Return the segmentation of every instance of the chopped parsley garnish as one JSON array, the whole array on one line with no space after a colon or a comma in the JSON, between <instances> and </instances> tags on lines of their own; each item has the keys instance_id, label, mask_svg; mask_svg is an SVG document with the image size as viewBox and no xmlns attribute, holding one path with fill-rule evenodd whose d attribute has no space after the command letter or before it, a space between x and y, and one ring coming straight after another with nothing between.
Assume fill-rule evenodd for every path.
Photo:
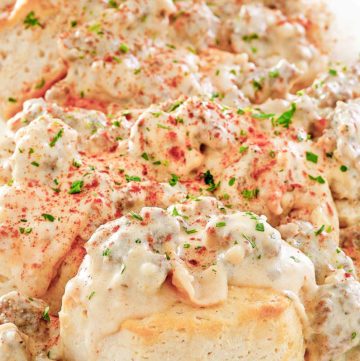
<instances>
[{"instance_id":1,"label":"chopped parsley garnish","mask_svg":"<svg viewBox=\"0 0 360 361\"><path fill-rule=\"evenodd\" d=\"M331 158L333 157L333 152L327 152L326 155L326 157Z\"/></svg>"},{"instance_id":2,"label":"chopped parsley garnish","mask_svg":"<svg viewBox=\"0 0 360 361\"><path fill-rule=\"evenodd\" d=\"M216 224L217 229L218 228L225 227L226 226L226 222L219 222L217 223Z\"/></svg>"},{"instance_id":3,"label":"chopped parsley garnish","mask_svg":"<svg viewBox=\"0 0 360 361\"><path fill-rule=\"evenodd\" d=\"M93 32L97 34L98 35L103 35L104 33L101 28L101 25L97 23L94 24L88 27L88 30L91 32Z\"/></svg>"},{"instance_id":4,"label":"chopped parsley garnish","mask_svg":"<svg viewBox=\"0 0 360 361\"><path fill-rule=\"evenodd\" d=\"M229 183L228 181L229 186L233 186L236 180L235 176L234 178L233 176L229 181Z\"/></svg>"},{"instance_id":5,"label":"chopped parsley garnish","mask_svg":"<svg viewBox=\"0 0 360 361\"><path fill-rule=\"evenodd\" d=\"M117 120L113 122L112 121L112 125L116 127L120 127L121 123L121 122Z\"/></svg>"},{"instance_id":6,"label":"chopped parsley garnish","mask_svg":"<svg viewBox=\"0 0 360 361\"><path fill-rule=\"evenodd\" d=\"M79 181L75 181L71 184L70 189L68 192L70 194L77 194L81 192L83 188L84 184L83 180L77 180Z\"/></svg>"},{"instance_id":7,"label":"chopped parsley garnish","mask_svg":"<svg viewBox=\"0 0 360 361\"><path fill-rule=\"evenodd\" d=\"M259 189L255 188L257 189L250 190L246 189L242 191L242 195L245 199L249 199L250 200L257 197L259 193Z\"/></svg>"},{"instance_id":8,"label":"chopped parsley garnish","mask_svg":"<svg viewBox=\"0 0 360 361\"><path fill-rule=\"evenodd\" d=\"M186 230L184 231L188 234L192 234L197 232L197 230L195 229L189 229L191 230Z\"/></svg>"},{"instance_id":9,"label":"chopped parsley garnish","mask_svg":"<svg viewBox=\"0 0 360 361\"><path fill-rule=\"evenodd\" d=\"M333 69L329 69L329 74L332 76L337 76L338 74L337 70Z\"/></svg>"},{"instance_id":10,"label":"chopped parsley garnish","mask_svg":"<svg viewBox=\"0 0 360 361\"><path fill-rule=\"evenodd\" d=\"M95 293L95 291L92 291L88 297L88 300L90 300L94 297Z\"/></svg>"},{"instance_id":11,"label":"chopped parsley garnish","mask_svg":"<svg viewBox=\"0 0 360 361\"><path fill-rule=\"evenodd\" d=\"M71 27L76 27L77 25L78 24L76 20L72 20L70 23Z\"/></svg>"},{"instance_id":12,"label":"chopped parsley garnish","mask_svg":"<svg viewBox=\"0 0 360 361\"><path fill-rule=\"evenodd\" d=\"M239 108L237 110L237 114L241 115L245 114L245 111L243 109Z\"/></svg>"},{"instance_id":13,"label":"chopped parsley garnish","mask_svg":"<svg viewBox=\"0 0 360 361\"><path fill-rule=\"evenodd\" d=\"M271 118L275 116L275 114L271 113L266 113L261 112L257 113L252 113L251 116L256 119L267 119Z\"/></svg>"},{"instance_id":14,"label":"chopped parsley garnish","mask_svg":"<svg viewBox=\"0 0 360 361\"><path fill-rule=\"evenodd\" d=\"M263 80L262 79L258 80L254 79L252 82L252 84L255 90L258 91L262 90L263 87L262 82Z\"/></svg>"},{"instance_id":15,"label":"chopped parsley garnish","mask_svg":"<svg viewBox=\"0 0 360 361\"><path fill-rule=\"evenodd\" d=\"M240 153L244 153L249 147L247 146L240 146L239 151Z\"/></svg>"},{"instance_id":16,"label":"chopped parsley garnish","mask_svg":"<svg viewBox=\"0 0 360 361\"><path fill-rule=\"evenodd\" d=\"M344 165L341 165L340 168L341 172L346 172L348 169L348 167Z\"/></svg>"},{"instance_id":17,"label":"chopped parsley garnish","mask_svg":"<svg viewBox=\"0 0 360 361\"><path fill-rule=\"evenodd\" d=\"M116 1L112 0L108 0L108 5L112 8L116 8L117 10L118 6L118 5Z\"/></svg>"},{"instance_id":18,"label":"chopped parsley garnish","mask_svg":"<svg viewBox=\"0 0 360 361\"><path fill-rule=\"evenodd\" d=\"M171 174L171 179L169 181L170 186L172 186L172 187L176 185L180 178L178 178L180 177L174 174Z\"/></svg>"},{"instance_id":19,"label":"chopped parsley garnish","mask_svg":"<svg viewBox=\"0 0 360 361\"><path fill-rule=\"evenodd\" d=\"M220 186L221 182L219 181L218 183L210 185L206 190L210 192L213 192Z\"/></svg>"},{"instance_id":20,"label":"chopped parsley garnish","mask_svg":"<svg viewBox=\"0 0 360 361\"><path fill-rule=\"evenodd\" d=\"M72 165L77 168L79 168L81 166L81 162L77 160L73 159Z\"/></svg>"},{"instance_id":21,"label":"chopped parsley garnish","mask_svg":"<svg viewBox=\"0 0 360 361\"><path fill-rule=\"evenodd\" d=\"M144 152L144 154L143 152L141 156L144 160L149 161L149 157L147 153Z\"/></svg>"},{"instance_id":22,"label":"chopped parsley garnish","mask_svg":"<svg viewBox=\"0 0 360 361\"><path fill-rule=\"evenodd\" d=\"M252 248L256 248L255 238L253 237L252 239L244 234L242 234L242 238L243 237L249 242L252 247Z\"/></svg>"},{"instance_id":23,"label":"chopped parsley garnish","mask_svg":"<svg viewBox=\"0 0 360 361\"><path fill-rule=\"evenodd\" d=\"M20 227L19 230L21 234L30 234L32 232L32 228L29 227L27 228Z\"/></svg>"},{"instance_id":24,"label":"chopped parsley garnish","mask_svg":"<svg viewBox=\"0 0 360 361\"><path fill-rule=\"evenodd\" d=\"M111 249L107 248L103 251L102 256L107 257L109 257L111 254Z\"/></svg>"},{"instance_id":25,"label":"chopped parsley garnish","mask_svg":"<svg viewBox=\"0 0 360 361\"><path fill-rule=\"evenodd\" d=\"M31 27L40 26L41 28L41 25L38 19L35 15L34 11L32 11L28 13L24 20L25 28L27 29Z\"/></svg>"},{"instance_id":26,"label":"chopped parsley garnish","mask_svg":"<svg viewBox=\"0 0 360 361\"><path fill-rule=\"evenodd\" d=\"M290 256L290 258L294 260L296 263L300 263L300 260L297 258L293 256Z\"/></svg>"},{"instance_id":27,"label":"chopped parsley garnish","mask_svg":"<svg viewBox=\"0 0 360 361\"><path fill-rule=\"evenodd\" d=\"M168 126L163 125L159 123L158 123L157 126L159 128L168 130L172 129Z\"/></svg>"},{"instance_id":28,"label":"chopped parsley garnish","mask_svg":"<svg viewBox=\"0 0 360 361\"><path fill-rule=\"evenodd\" d=\"M40 165L38 162L34 161L30 163L32 164L30 165L36 166L34 167L39 167Z\"/></svg>"},{"instance_id":29,"label":"chopped parsley garnish","mask_svg":"<svg viewBox=\"0 0 360 361\"><path fill-rule=\"evenodd\" d=\"M271 150L270 152L269 150L269 155L271 158L275 158L276 154L275 151Z\"/></svg>"},{"instance_id":30,"label":"chopped parsley garnish","mask_svg":"<svg viewBox=\"0 0 360 361\"><path fill-rule=\"evenodd\" d=\"M183 248L187 249L190 248L190 244L189 243L185 243L183 246Z\"/></svg>"},{"instance_id":31,"label":"chopped parsley garnish","mask_svg":"<svg viewBox=\"0 0 360 361\"><path fill-rule=\"evenodd\" d=\"M123 53L128 53L129 49L128 45L124 43L120 44L119 50Z\"/></svg>"},{"instance_id":32,"label":"chopped parsley garnish","mask_svg":"<svg viewBox=\"0 0 360 361\"><path fill-rule=\"evenodd\" d=\"M269 77L273 79L278 78L280 74L278 69L274 69L274 70L269 71Z\"/></svg>"},{"instance_id":33,"label":"chopped parsley garnish","mask_svg":"<svg viewBox=\"0 0 360 361\"><path fill-rule=\"evenodd\" d=\"M133 181L137 182L141 182L141 178L137 176L132 176L125 174L125 178L127 182Z\"/></svg>"},{"instance_id":34,"label":"chopped parsley garnish","mask_svg":"<svg viewBox=\"0 0 360 361\"><path fill-rule=\"evenodd\" d=\"M54 222L55 218L55 217L49 214L43 213L42 216L45 220L52 222Z\"/></svg>"},{"instance_id":35,"label":"chopped parsley garnish","mask_svg":"<svg viewBox=\"0 0 360 361\"><path fill-rule=\"evenodd\" d=\"M140 239L136 239L135 242L136 244L140 244L141 242L141 240Z\"/></svg>"},{"instance_id":36,"label":"chopped parsley garnish","mask_svg":"<svg viewBox=\"0 0 360 361\"><path fill-rule=\"evenodd\" d=\"M265 228L264 229L264 224L262 223L256 223L255 229L258 231L263 232L264 232Z\"/></svg>"},{"instance_id":37,"label":"chopped parsley garnish","mask_svg":"<svg viewBox=\"0 0 360 361\"><path fill-rule=\"evenodd\" d=\"M318 161L318 155L315 154L311 152L306 152L306 159L311 162L313 163L317 163Z\"/></svg>"},{"instance_id":38,"label":"chopped parsley garnish","mask_svg":"<svg viewBox=\"0 0 360 361\"><path fill-rule=\"evenodd\" d=\"M42 319L47 322L50 322L49 310L49 306L47 306L44 311L42 315Z\"/></svg>"},{"instance_id":39,"label":"chopped parsley garnish","mask_svg":"<svg viewBox=\"0 0 360 361\"><path fill-rule=\"evenodd\" d=\"M242 40L246 42L250 42L254 40L259 39L259 35L255 33L251 33L253 34L244 35L242 38Z\"/></svg>"},{"instance_id":40,"label":"chopped parsley garnish","mask_svg":"<svg viewBox=\"0 0 360 361\"><path fill-rule=\"evenodd\" d=\"M8 102L15 103L17 102L17 99L12 97L9 97L8 100Z\"/></svg>"},{"instance_id":41,"label":"chopped parsley garnish","mask_svg":"<svg viewBox=\"0 0 360 361\"><path fill-rule=\"evenodd\" d=\"M45 86L45 81L43 78L40 82L35 85L36 90L37 89L39 89L43 88L44 84Z\"/></svg>"},{"instance_id":42,"label":"chopped parsley garnish","mask_svg":"<svg viewBox=\"0 0 360 361\"><path fill-rule=\"evenodd\" d=\"M292 121L292 118L296 111L296 104L294 103L292 103L290 109L279 116L276 121L276 124L283 126L284 128L288 128Z\"/></svg>"},{"instance_id":43,"label":"chopped parsley garnish","mask_svg":"<svg viewBox=\"0 0 360 361\"><path fill-rule=\"evenodd\" d=\"M64 129L60 129L57 134L53 137L49 144L51 146L49 147L54 147L58 140L62 137Z\"/></svg>"},{"instance_id":44,"label":"chopped parsley garnish","mask_svg":"<svg viewBox=\"0 0 360 361\"><path fill-rule=\"evenodd\" d=\"M320 184L324 184L325 182L325 180L320 176L314 177L316 176L309 175L309 178L314 181L318 182Z\"/></svg>"},{"instance_id":45,"label":"chopped parsley garnish","mask_svg":"<svg viewBox=\"0 0 360 361\"><path fill-rule=\"evenodd\" d=\"M215 183L214 178L210 171L208 170L201 176L203 176L205 184L210 185L214 185Z\"/></svg>"},{"instance_id":46,"label":"chopped parsley garnish","mask_svg":"<svg viewBox=\"0 0 360 361\"><path fill-rule=\"evenodd\" d=\"M324 230L325 229L325 225L322 225L319 229L314 232L316 236L320 235Z\"/></svg>"},{"instance_id":47,"label":"chopped parsley garnish","mask_svg":"<svg viewBox=\"0 0 360 361\"><path fill-rule=\"evenodd\" d=\"M171 112L177 109L183 102L184 101L176 101L176 102L172 104L173 105L169 108L168 112Z\"/></svg>"},{"instance_id":48,"label":"chopped parsley garnish","mask_svg":"<svg viewBox=\"0 0 360 361\"><path fill-rule=\"evenodd\" d=\"M352 332L351 336L351 340L354 340L357 336L357 332Z\"/></svg>"},{"instance_id":49,"label":"chopped parsley garnish","mask_svg":"<svg viewBox=\"0 0 360 361\"><path fill-rule=\"evenodd\" d=\"M142 216L141 216L138 214L132 211L131 210L130 214L132 217L133 218L140 221L144 221L143 220Z\"/></svg>"}]
</instances>

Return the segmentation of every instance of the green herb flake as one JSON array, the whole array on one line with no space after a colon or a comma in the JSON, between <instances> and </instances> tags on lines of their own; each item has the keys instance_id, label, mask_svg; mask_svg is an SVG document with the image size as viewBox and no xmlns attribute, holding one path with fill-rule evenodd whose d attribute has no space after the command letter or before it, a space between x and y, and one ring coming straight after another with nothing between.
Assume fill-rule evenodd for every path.
<instances>
[{"instance_id":1,"label":"green herb flake","mask_svg":"<svg viewBox=\"0 0 360 361\"><path fill-rule=\"evenodd\" d=\"M214 185L215 183L214 178L210 171L208 169L202 176L204 180L205 184L210 185Z\"/></svg>"},{"instance_id":2,"label":"green herb flake","mask_svg":"<svg viewBox=\"0 0 360 361\"><path fill-rule=\"evenodd\" d=\"M158 123L157 126L157 127L163 129L168 130L172 129L168 126L166 126L162 124Z\"/></svg>"},{"instance_id":3,"label":"green herb flake","mask_svg":"<svg viewBox=\"0 0 360 361\"><path fill-rule=\"evenodd\" d=\"M351 336L351 340L354 340L357 336L357 332L352 332Z\"/></svg>"},{"instance_id":4,"label":"green herb flake","mask_svg":"<svg viewBox=\"0 0 360 361\"><path fill-rule=\"evenodd\" d=\"M243 193L241 193L244 198L250 200L256 198L257 198L257 197L259 193L259 188L258 190L257 188L252 190L246 189L241 192Z\"/></svg>"},{"instance_id":5,"label":"green herb flake","mask_svg":"<svg viewBox=\"0 0 360 361\"><path fill-rule=\"evenodd\" d=\"M264 232L265 228L264 229L264 224L262 223L256 223L255 229L260 232Z\"/></svg>"},{"instance_id":6,"label":"green herb flake","mask_svg":"<svg viewBox=\"0 0 360 361\"><path fill-rule=\"evenodd\" d=\"M77 168L80 168L81 166L81 162L77 160L73 159L72 165Z\"/></svg>"},{"instance_id":7,"label":"green herb flake","mask_svg":"<svg viewBox=\"0 0 360 361\"><path fill-rule=\"evenodd\" d=\"M28 13L24 20L25 28L28 29L28 28L37 26L41 27L41 25L38 19L35 15L34 11L32 11Z\"/></svg>"},{"instance_id":8,"label":"green herb flake","mask_svg":"<svg viewBox=\"0 0 360 361\"><path fill-rule=\"evenodd\" d=\"M243 41L247 42L251 42L251 41L259 39L259 35L256 33L251 33L253 34L248 34L243 36L242 39Z\"/></svg>"},{"instance_id":9,"label":"green herb flake","mask_svg":"<svg viewBox=\"0 0 360 361\"><path fill-rule=\"evenodd\" d=\"M278 69L274 69L274 70L269 71L269 77L273 79L275 79L279 77L280 75L279 71Z\"/></svg>"},{"instance_id":10,"label":"green herb flake","mask_svg":"<svg viewBox=\"0 0 360 361\"><path fill-rule=\"evenodd\" d=\"M131 176L127 174L125 174L125 178L127 182L133 181L137 182L141 182L141 178L137 176Z\"/></svg>"},{"instance_id":11,"label":"green herb flake","mask_svg":"<svg viewBox=\"0 0 360 361\"><path fill-rule=\"evenodd\" d=\"M330 70L329 68L329 74L332 76L337 76L338 74L337 70L331 68Z\"/></svg>"},{"instance_id":12,"label":"green herb flake","mask_svg":"<svg viewBox=\"0 0 360 361\"><path fill-rule=\"evenodd\" d=\"M171 174L171 179L169 181L170 186L172 186L172 187L176 185L180 178L178 178L180 177L174 174Z\"/></svg>"},{"instance_id":13,"label":"green herb flake","mask_svg":"<svg viewBox=\"0 0 360 361\"><path fill-rule=\"evenodd\" d=\"M68 192L70 194L77 194L81 192L83 188L84 184L84 182L83 180L73 181Z\"/></svg>"},{"instance_id":14,"label":"green herb flake","mask_svg":"<svg viewBox=\"0 0 360 361\"><path fill-rule=\"evenodd\" d=\"M43 320L47 322L50 322L49 309L50 309L48 305L43 312L42 317Z\"/></svg>"},{"instance_id":15,"label":"green herb flake","mask_svg":"<svg viewBox=\"0 0 360 361\"><path fill-rule=\"evenodd\" d=\"M306 152L306 159L311 162L316 164L318 161L318 155L315 154L311 152Z\"/></svg>"},{"instance_id":16,"label":"green herb flake","mask_svg":"<svg viewBox=\"0 0 360 361\"><path fill-rule=\"evenodd\" d=\"M143 217L140 215L132 211L130 213L131 217L137 220L142 221L143 221Z\"/></svg>"},{"instance_id":17,"label":"green herb flake","mask_svg":"<svg viewBox=\"0 0 360 361\"><path fill-rule=\"evenodd\" d=\"M190 248L190 244L189 243L185 243L183 246L183 248L187 249Z\"/></svg>"},{"instance_id":18,"label":"green herb flake","mask_svg":"<svg viewBox=\"0 0 360 361\"><path fill-rule=\"evenodd\" d=\"M30 165L36 166L34 167L39 167L40 165L38 162L34 161L30 163L32 164Z\"/></svg>"},{"instance_id":19,"label":"green herb flake","mask_svg":"<svg viewBox=\"0 0 360 361\"><path fill-rule=\"evenodd\" d=\"M20 227L19 230L21 234L30 234L32 232L32 228L29 227L27 228Z\"/></svg>"},{"instance_id":20,"label":"green herb flake","mask_svg":"<svg viewBox=\"0 0 360 361\"><path fill-rule=\"evenodd\" d=\"M228 184L229 186L233 186L235 183L236 179L237 178L233 177L229 180Z\"/></svg>"},{"instance_id":21,"label":"green herb flake","mask_svg":"<svg viewBox=\"0 0 360 361\"><path fill-rule=\"evenodd\" d=\"M123 43L121 44L120 45L119 50L123 53L127 53L129 52L129 48L127 44Z\"/></svg>"},{"instance_id":22,"label":"green herb flake","mask_svg":"<svg viewBox=\"0 0 360 361\"><path fill-rule=\"evenodd\" d=\"M260 112L258 113L252 113L251 116L256 119L269 119L275 116L275 114L273 113L266 113Z\"/></svg>"},{"instance_id":23,"label":"green herb flake","mask_svg":"<svg viewBox=\"0 0 360 361\"><path fill-rule=\"evenodd\" d=\"M188 229L190 230L186 230L184 231L188 234L192 234L197 233L197 230L195 229Z\"/></svg>"},{"instance_id":24,"label":"green herb flake","mask_svg":"<svg viewBox=\"0 0 360 361\"><path fill-rule=\"evenodd\" d=\"M102 256L107 257L109 257L111 254L111 249L107 248L102 252Z\"/></svg>"},{"instance_id":25,"label":"green herb flake","mask_svg":"<svg viewBox=\"0 0 360 361\"><path fill-rule=\"evenodd\" d=\"M243 153L247 151L249 147L247 146L240 146L239 151L239 153Z\"/></svg>"},{"instance_id":26,"label":"green herb flake","mask_svg":"<svg viewBox=\"0 0 360 361\"><path fill-rule=\"evenodd\" d=\"M90 300L94 297L95 293L95 291L92 291L88 297L88 300Z\"/></svg>"},{"instance_id":27,"label":"green herb flake","mask_svg":"<svg viewBox=\"0 0 360 361\"><path fill-rule=\"evenodd\" d=\"M318 182L320 184L325 184L325 180L320 176L315 176L309 175L309 178L314 181Z\"/></svg>"},{"instance_id":28,"label":"green herb flake","mask_svg":"<svg viewBox=\"0 0 360 361\"><path fill-rule=\"evenodd\" d=\"M342 172L346 172L348 169L348 167L344 165L341 165L340 168L341 173Z\"/></svg>"},{"instance_id":29,"label":"green herb flake","mask_svg":"<svg viewBox=\"0 0 360 361\"><path fill-rule=\"evenodd\" d=\"M49 147L54 147L57 142L63 135L64 130L62 129L60 129L57 134L53 137L49 144L51 146Z\"/></svg>"},{"instance_id":30,"label":"green herb flake","mask_svg":"<svg viewBox=\"0 0 360 361\"><path fill-rule=\"evenodd\" d=\"M12 103L16 103L17 101L17 99L12 97L9 97L8 100L8 102Z\"/></svg>"},{"instance_id":31,"label":"green herb flake","mask_svg":"<svg viewBox=\"0 0 360 361\"><path fill-rule=\"evenodd\" d=\"M43 213L42 216L45 220L52 222L54 222L55 218L55 217L49 214Z\"/></svg>"},{"instance_id":32,"label":"green herb flake","mask_svg":"<svg viewBox=\"0 0 360 361\"><path fill-rule=\"evenodd\" d=\"M141 156L144 160L149 161L149 157L147 153L146 154L145 152L141 154Z\"/></svg>"},{"instance_id":33,"label":"green herb flake","mask_svg":"<svg viewBox=\"0 0 360 361\"><path fill-rule=\"evenodd\" d=\"M279 116L276 121L276 124L284 127L285 128L289 128L290 123L291 125L293 115L295 114L297 108L295 103L292 103L290 109Z\"/></svg>"},{"instance_id":34,"label":"green herb flake","mask_svg":"<svg viewBox=\"0 0 360 361\"><path fill-rule=\"evenodd\" d=\"M218 222L217 224L216 222L216 227L219 228L225 227L226 226L226 222Z\"/></svg>"},{"instance_id":35,"label":"green herb flake","mask_svg":"<svg viewBox=\"0 0 360 361\"><path fill-rule=\"evenodd\" d=\"M39 89L43 88L43 87L45 84L45 79L42 79L40 82L35 85L35 89Z\"/></svg>"},{"instance_id":36,"label":"green herb flake","mask_svg":"<svg viewBox=\"0 0 360 361\"><path fill-rule=\"evenodd\" d=\"M112 8L118 9L117 8L119 7L116 1L112 0L108 0L108 5Z\"/></svg>"},{"instance_id":37,"label":"green herb flake","mask_svg":"<svg viewBox=\"0 0 360 361\"><path fill-rule=\"evenodd\" d=\"M259 80L254 79L252 82L253 88L254 86L255 91L259 91L262 90L263 86L262 84L262 80L261 79Z\"/></svg>"},{"instance_id":38,"label":"green herb flake","mask_svg":"<svg viewBox=\"0 0 360 361\"><path fill-rule=\"evenodd\" d=\"M291 256L289 257L295 261L293 262L300 263L300 260L297 258L293 256Z\"/></svg>"},{"instance_id":39,"label":"green herb flake","mask_svg":"<svg viewBox=\"0 0 360 361\"><path fill-rule=\"evenodd\" d=\"M183 101L176 101L176 102L172 104L168 111L168 112L172 112L178 108L178 106L179 108L182 103L183 105Z\"/></svg>"},{"instance_id":40,"label":"green herb flake","mask_svg":"<svg viewBox=\"0 0 360 361\"><path fill-rule=\"evenodd\" d=\"M315 235L317 236L321 234L324 230L325 229L325 225L322 225L319 229L314 232Z\"/></svg>"}]
</instances>

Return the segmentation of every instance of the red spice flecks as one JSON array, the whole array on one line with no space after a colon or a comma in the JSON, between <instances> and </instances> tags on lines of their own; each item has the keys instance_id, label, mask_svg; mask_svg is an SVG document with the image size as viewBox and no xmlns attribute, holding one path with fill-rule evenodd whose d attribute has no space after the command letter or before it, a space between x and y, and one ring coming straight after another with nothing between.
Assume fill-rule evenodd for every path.
<instances>
[{"instance_id":1,"label":"red spice flecks","mask_svg":"<svg viewBox=\"0 0 360 361\"><path fill-rule=\"evenodd\" d=\"M276 160L272 160L272 161L265 165L261 167L258 167L258 169L255 165L255 169L251 172L250 176L256 180L262 175L262 173L269 171L276 163Z\"/></svg>"},{"instance_id":2,"label":"red spice flecks","mask_svg":"<svg viewBox=\"0 0 360 361\"><path fill-rule=\"evenodd\" d=\"M328 202L327 201L326 205L329 213L333 216L334 214L333 208L332 208Z\"/></svg>"},{"instance_id":3,"label":"red spice flecks","mask_svg":"<svg viewBox=\"0 0 360 361\"><path fill-rule=\"evenodd\" d=\"M168 152L173 159L177 161L184 159L185 154L183 150L176 146L175 146L171 148L170 148Z\"/></svg>"},{"instance_id":4,"label":"red spice flecks","mask_svg":"<svg viewBox=\"0 0 360 361\"><path fill-rule=\"evenodd\" d=\"M130 191L132 193L140 193L141 191L141 187L139 185L135 185L135 184L131 186Z\"/></svg>"},{"instance_id":5,"label":"red spice flecks","mask_svg":"<svg viewBox=\"0 0 360 361\"><path fill-rule=\"evenodd\" d=\"M108 104L105 102L93 99L81 98L73 97L69 96L66 100L65 102L65 106L78 107L87 109L92 110L98 110L103 112L106 113Z\"/></svg>"}]
</instances>

